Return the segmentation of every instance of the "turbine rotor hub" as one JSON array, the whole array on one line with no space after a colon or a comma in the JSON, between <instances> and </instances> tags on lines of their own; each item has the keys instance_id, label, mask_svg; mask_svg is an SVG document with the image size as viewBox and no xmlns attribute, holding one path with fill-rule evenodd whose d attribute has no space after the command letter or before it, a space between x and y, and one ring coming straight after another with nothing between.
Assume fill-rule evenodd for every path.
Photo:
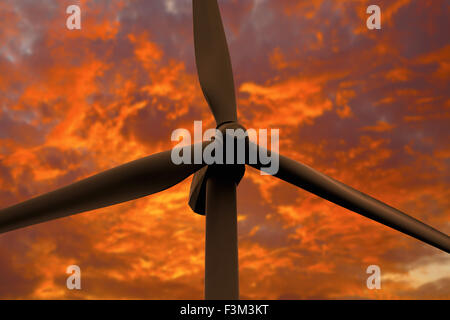
<instances>
[{"instance_id":1,"label":"turbine rotor hub","mask_svg":"<svg viewBox=\"0 0 450 320\"><path fill-rule=\"evenodd\" d=\"M195 174L191 186L189 201L189 204L193 211L201 215L206 215L206 183L209 176L213 175L220 176L221 179L231 179L238 185L245 173L245 164L238 163L240 153L244 151L247 155L248 145L248 138L246 134L247 129L237 122L227 122L220 124L217 128L221 134L216 136L215 140L221 144L223 156L224 164L214 164L206 166ZM227 153L231 152L232 149L233 151L232 163L227 163ZM244 142L244 149L242 149L242 142ZM232 132L228 131L229 129L233 130Z\"/></svg>"}]
</instances>

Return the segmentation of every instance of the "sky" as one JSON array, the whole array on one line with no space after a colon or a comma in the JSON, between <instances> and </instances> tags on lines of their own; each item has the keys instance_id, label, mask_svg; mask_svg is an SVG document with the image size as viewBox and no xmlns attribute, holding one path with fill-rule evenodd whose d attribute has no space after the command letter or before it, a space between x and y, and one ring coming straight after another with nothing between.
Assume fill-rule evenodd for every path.
<instances>
[{"instance_id":1,"label":"sky","mask_svg":"<svg viewBox=\"0 0 450 320\"><path fill-rule=\"evenodd\" d=\"M247 128L280 129L280 153L310 166L419 219L449 235L450 231L450 75L449 2L444 0L336 1L324 0L219 0L234 72L239 120ZM178 128L193 129L194 120L203 120L203 129L216 127L195 75L191 0L60 0L1 0L0 5L0 209L141 157L172 148L171 132ZM263 176L249 167L238 189L240 294L242 299L450 299L450 255L270 176ZM0 235L0 299L203 299L205 218L190 210L188 200L191 177L171 189L142 199L33 226ZM66 7L75 3L81 7L82 30L66 29ZM366 8L373 3L381 7L382 30L368 30ZM75 264L81 268L81 290L66 289L66 267ZM366 268L377 264L381 271L381 290L368 290Z\"/></svg>"}]
</instances>

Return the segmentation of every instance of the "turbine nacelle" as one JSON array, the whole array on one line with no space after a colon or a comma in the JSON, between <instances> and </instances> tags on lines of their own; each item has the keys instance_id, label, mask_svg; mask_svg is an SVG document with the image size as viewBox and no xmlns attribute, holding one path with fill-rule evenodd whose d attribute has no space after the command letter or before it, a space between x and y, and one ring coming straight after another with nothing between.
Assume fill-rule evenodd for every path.
<instances>
[{"instance_id":1,"label":"turbine nacelle","mask_svg":"<svg viewBox=\"0 0 450 320\"><path fill-rule=\"evenodd\" d=\"M247 129L237 122L224 122L217 127L216 134L214 138L214 143L218 144L218 148L221 148L224 161L223 163L217 163L204 167L195 173L191 185L189 199L189 205L194 212L201 215L206 215L206 185L208 178L212 174L222 177L232 178L237 187L245 173L245 164L248 159L248 152L249 142L247 134ZM229 154L232 149L233 157L231 160ZM244 161L242 161L242 152L244 152ZM228 155L228 161L226 161ZM242 145L244 146L242 150Z\"/></svg>"}]
</instances>

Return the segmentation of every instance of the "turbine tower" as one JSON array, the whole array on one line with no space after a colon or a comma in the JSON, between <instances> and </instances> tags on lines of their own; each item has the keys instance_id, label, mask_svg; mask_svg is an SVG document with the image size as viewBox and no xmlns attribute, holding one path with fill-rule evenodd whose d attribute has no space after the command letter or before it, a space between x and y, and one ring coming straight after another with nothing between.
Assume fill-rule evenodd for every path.
<instances>
[{"instance_id":1,"label":"turbine tower","mask_svg":"<svg viewBox=\"0 0 450 320\"><path fill-rule=\"evenodd\" d=\"M31 199L0 211L0 233L2 233L75 214L113 205L136 199L168 189L193 174L189 203L194 212L206 216L205 275L205 299L239 299L236 187L245 173L245 164L220 164L208 165L204 163L175 165L171 159L171 151L169 150L111 169L52 192ZM238 123L233 75L228 48L217 0L193 0L194 36L196 62L199 80L206 100L215 118L218 130L224 132L228 129L244 128ZM450 237L404 213L327 176L303 164L279 154L279 171L274 176L308 191L320 197L415 238L450 254ZM193 155L196 148L204 148L211 143L220 143L216 141L185 147L184 151ZM255 163L245 162L260 171L263 166L261 162ZM246 139L247 149L259 147ZM225 153L227 149L225 143L221 143Z\"/></svg>"}]
</instances>

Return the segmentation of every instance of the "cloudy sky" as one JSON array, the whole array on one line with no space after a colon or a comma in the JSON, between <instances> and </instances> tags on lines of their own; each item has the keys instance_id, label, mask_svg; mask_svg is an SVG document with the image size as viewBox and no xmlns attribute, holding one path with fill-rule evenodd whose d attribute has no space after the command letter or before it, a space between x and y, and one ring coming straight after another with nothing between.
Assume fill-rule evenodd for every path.
<instances>
[{"instance_id":1,"label":"cloudy sky","mask_svg":"<svg viewBox=\"0 0 450 320\"><path fill-rule=\"evenodd\" d=\"M402 210L448 234L450 230L450 75L449 2L444 0L337 1L323 0L219 0L227 35L235 77L240 121L249 128L280 128L280 152ZM177 128L193 129L193 120L202 120L205 129L215 126L199 86L195 70L191 0L60 0L1 0L0 5L0 208L10 205L140 157L171 148L170 133ZM238 189L239 251L241 298L254 299L368 298L381 299L450 299L450 260L449 255L402 234L249 168ZM205 217L194 214L187 205L190 178L172 189L143 199L11 232L0 236L0 298L62 299L93 298L203 299ZM80 4L82 12L82 31L69 31L66 27L66 6ZM82 291L69 291L66 287L66 267L72 264L81 266ZM377 3L382 9L382 30L366 29L366 6ZM382 290L368 290L366 268L373 264L381 266Z\"/></svg>"}]
</instances>

